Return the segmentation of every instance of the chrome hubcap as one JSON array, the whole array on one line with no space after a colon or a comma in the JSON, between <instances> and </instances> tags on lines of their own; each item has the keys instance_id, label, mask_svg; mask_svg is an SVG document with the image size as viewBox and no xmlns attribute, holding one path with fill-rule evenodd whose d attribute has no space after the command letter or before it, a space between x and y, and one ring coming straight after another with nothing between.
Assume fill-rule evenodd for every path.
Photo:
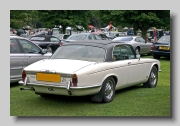
<instances>
[{"instance_id":1,"label":"chrome hubcap","mask_svg":"<svg viewBox=\"0 0 180 126\"><path fill-rule=\"evenodd\" d=\"M152 71L150 77L151 85L155 85L157 80L156 75L156 71Z\"/></svg>"},{"instance_id":2,"label":"chrome hubcap","mask_svg":"<svg viewBox=\"0 0 180 126\"><path fill-rule=\"evenodd\" d=\"M105 95L107 99L111 99L111 98L113 95L113 83L110 79L109 81L107 81L105 89Z\"/></svg>"}]
</instances>

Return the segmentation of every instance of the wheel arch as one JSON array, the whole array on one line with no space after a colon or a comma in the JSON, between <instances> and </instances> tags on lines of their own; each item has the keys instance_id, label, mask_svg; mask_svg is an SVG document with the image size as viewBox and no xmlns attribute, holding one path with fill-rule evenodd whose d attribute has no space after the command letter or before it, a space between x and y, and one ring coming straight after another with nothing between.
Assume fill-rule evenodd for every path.
<instances>
[{"instance_id":1,"label":"wheel arch","mask_svg":"<svg viewBox=\"0 0 180 126\"><path fill-rule=\"evenodd\" d=\"M119 78L115 75L112 74L110 75L105 76L102 82L103 83L108 77L112 77L114 79L115 83L115 85L117 85L118 79Z\"/></svg>"}]
</instances>

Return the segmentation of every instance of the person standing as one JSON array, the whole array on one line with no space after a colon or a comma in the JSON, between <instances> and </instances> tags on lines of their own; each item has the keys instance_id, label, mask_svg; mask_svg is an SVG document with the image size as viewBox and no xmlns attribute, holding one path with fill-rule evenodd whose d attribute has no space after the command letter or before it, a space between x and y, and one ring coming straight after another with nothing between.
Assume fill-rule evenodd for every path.
<instances>
[{"instance_id":1,"label":"person standing","mask_svg":"<svg viewBox=\"0 0 180 126\"><path fill-rule=\"evenodd\" d=\"M50 29L48 29L47 35L52 35L52 33Z\"/></svg>"},{"instance_id":2,"label":"person standing","mask_svg":"<svg viewBox=\"0 0 180 126\"><path fill-rule=\"evenodd\" d=\"M127 34L128 35L134 35L134 32L132 27L128 29Z\"/></svg>"},{"instance_id":3,"label":"person standing","mask_svg":"<svg viewBox=\"0 0 180 126\"><path fill-rule=\"evenodd\" d=\"M156 27L154 27L153 30L153 36L154 42L153 40L154 43L157 42L158 38L159 38L159 34L157 30L156 31Z\"/></svg>"},{"instance_id":4,"label":"person standing","mask_svg":"<svg viewBox=\"0 0 180 126\"><path fill-rule=\"evenodd\" d=\"M91 22L88 26L89 28L89 32L94 32L94 27Z\"/></svg>"}]
</instances>

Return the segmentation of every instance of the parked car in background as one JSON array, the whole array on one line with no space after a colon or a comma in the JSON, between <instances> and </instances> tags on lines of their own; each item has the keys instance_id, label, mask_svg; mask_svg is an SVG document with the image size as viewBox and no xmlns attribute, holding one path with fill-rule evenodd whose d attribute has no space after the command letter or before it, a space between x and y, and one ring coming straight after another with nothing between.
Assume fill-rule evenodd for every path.
<instances>
[{"instance_id":1,"label":"parked car in background","mask_svg":"<svg viewBox=\"0 0 180 126\"><path fill-rule=\"evenodd\" d=\"M92 34L97 34L101 36L103 40L109 40L109 38L105 33L101 32L95 32Z\"/></svg>"},{"instance_id":2,"label":"parked car in background","mask_svg":"<svg viewBox=\"0 0 180 126\"><path fill-rule=\"evenodd\" d=\"M69 34L54 34L56 35L51 35L56 37L61 41L60 44L61 46L65 40L66 42L66 39L71 35Z\"/></svg>"},{"instance_id":3,"label":"parked car in background","mask_svg":"<svg viewBox=\"0 0 180 126\"><path fill-rule=\"evenodd\" d=\"M140 58L140 54L136 54L132 46L126 43L122 42L115 42L106 40L100 41L102 40L96 41L91 40L87 41L81 41L71 42L64 44L53 54L51 58L44 60L39 61L35 63L24 68L22 72L22 81L18 82L26 87L19 88L22 90L30 90L44 97L49 94L57 95L74 96L81 96L90 95L92 101L101 102L107 103L113 101L115 94L115 90L121 89L135 85L143 84L143 87L148 88L152 88L156 87L158 80L158 72L160 69L160 63L158 60L150 58Z\"/></svg>"},{"instance_id":4,"label":"parked car in background","mask_svg":"<svg viewBox=\"0 0 180 126\"><path fill-rule=\"evenodd\" d=\"M124 36L126 36L126 33L124 32L112 32L108 33L108 38L112 40L113 39L117 37Z\"/></svg>"},{"instance_id":5,"label":"parked car in background","mask_svg":"<svg viewBox=\"0 0 180 126\"><path fill-rule=\"evenodd\" d=\"M79 40L103 40L103 37L102 39L101 35L94 33L80 33L78 34L73 34L67 38L64 42L67 42Z\"/></svg>"},{"instance_id":6,"label":"parked car in background","mask_svg":"<svg viewBox=\"0 0 180 126\"><path fill-rule=\"evenodd\" d=\"M69 34L56 34L51 36L54 36L61 40L65 40L71 35Z\"/></svg>"},{"instance_id":7,"label":"parked car in background","mask_svg":"<svg viewBox=\"0 0 180 126\"><path fill-rule=\"evenodd\" d=\"M164 35L166 36L162 36L156 43L153 43L152 47L151 45L151 50L150 51L154 58L156 59L160 59L161 56L168 57L170 57L170 35Z\"/></svg>"},{"instance_id":8,"label":"parked car in background","mask_svg":"<svg viewBox=\"0 0 180 126\"><path fill-rule=\"evenodd\" d=\"M17 82L22 79L22 72L23 68L33 63L42 59L50 58L49 57L53 54L51 53L47 53L46 50L43 50L38 46L27 39L22 37L16 36L10 36L10 83Z\"/></svg>"},{"instance_id":9,"label":"parked car in background","mask_svg":"<svg viewBox=\"0 0 180 126\"><path fill-rule=\"evenodd\" d=\"M57 37L50 35L36 35L34 36L30 36L32 37L28 40L30 40L39 46L43 49L47 49L48 52L50 52L54 53L56 50L61 44L61 39L60 41Z\"/></svg>"},{"instance_id":10,"label":"parked car in background","mask_svg":"<svg viewBox=\"0 0 180 126\"><path fill-rule=\"evenodd\" d=\"M146 54L150 55L150 52L152 43L150 42L145 41L142 37L138 36L124 36L122 37L117 37L112 40L113 41L118 41L127 43L132 45L134 49L137 54Z\"/></svg>"}]
</instances>

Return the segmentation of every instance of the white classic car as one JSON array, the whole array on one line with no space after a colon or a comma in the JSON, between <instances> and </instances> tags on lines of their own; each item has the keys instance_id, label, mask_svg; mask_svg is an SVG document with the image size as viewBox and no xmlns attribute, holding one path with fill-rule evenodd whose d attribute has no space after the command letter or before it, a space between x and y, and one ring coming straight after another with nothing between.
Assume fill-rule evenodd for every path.
<instances>
[{"instance_id":1,"label":"white classic car","mask_svg":"<svg viewBox=\"0 0 180 126\"><path fill-rule=\"evenodd\" d=\"M107 103L112 101L115 95L115 90L124 88L135 85L143 84L143 87L150 88L156 87L158 80L158 73L160 70L160 63L158 60L149 58L140 58L140 54L136 54L132 46L123 42L104 41L98 40L100 41L82 41L70 42L65 44L58 48L54 54L49 59L45 59L32 64L23 69L22 74L22 81L18 82L26 87L19 89L21 90L30 90L43 97L49 94L71 96L81 96L90 95L92 101L101 102Z\"/></svg>"}]
</instances>

